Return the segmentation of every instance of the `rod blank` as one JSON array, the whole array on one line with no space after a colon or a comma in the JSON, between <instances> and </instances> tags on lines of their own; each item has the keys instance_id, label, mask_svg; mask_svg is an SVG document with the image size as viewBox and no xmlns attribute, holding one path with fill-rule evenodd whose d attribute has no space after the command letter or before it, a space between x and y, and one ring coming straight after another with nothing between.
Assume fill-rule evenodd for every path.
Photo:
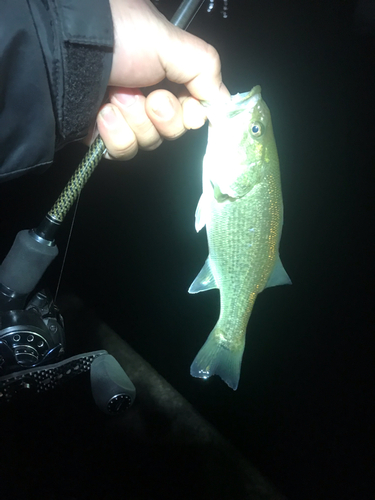
<instances>
[{"instance_id":1,"label":"rod blank","mask_svg":"<svg viewBox=\"0 0 375 500\"><path fill-rule=\"evenodd\" d=\"M204 2L204 0L184 0L179 7L176 12L171 19L171 23L180 28L186 30L194 18L197 13Z\"/></svg>"}]
</instances>

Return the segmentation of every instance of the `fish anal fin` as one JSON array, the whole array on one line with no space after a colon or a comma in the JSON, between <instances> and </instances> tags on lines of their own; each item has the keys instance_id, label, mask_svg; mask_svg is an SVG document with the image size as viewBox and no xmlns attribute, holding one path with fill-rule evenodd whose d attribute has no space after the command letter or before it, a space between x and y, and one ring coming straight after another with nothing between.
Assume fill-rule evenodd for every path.
<instances>
[{"instance_id":1,"label":"fish anal fin","mask_svg":"<svg viewBox=\"0 0 375 500\"><path fill-rule=\"evenodd\" d=\"M218 288L213 274L211 269L209 256L203 267L189 288L188 292L192 294L201 292L213 289Z\"/></svg>"},{"instance_id":2,"label":"fish anal fin","mask_svg":"<svg viewBox=\"0 0 375 500\"><path fill-rule=\"evenodd\" d=\"M191 366L190 371L191 375L198 378L206 379L214 375L218 375L231 389L236 390L239 382L242 359L245 344L243 341L243 346L234 350L230 349L218 341L219 334L218 327L215 327L198 353Z\"/></svg>"},{"instance_id":3,"label":"fish anal fin","mask_svg":"<svg viewBox=\"0 0 375 500\"><path fill-rule=\"evenodd\" d=\"M284 268L282 264L279 256L278 256L276 261L272 272L265 287L266 288L281 285L291 285L292 283L291 279L290 278Z\"/></svg>"}]
</instances>

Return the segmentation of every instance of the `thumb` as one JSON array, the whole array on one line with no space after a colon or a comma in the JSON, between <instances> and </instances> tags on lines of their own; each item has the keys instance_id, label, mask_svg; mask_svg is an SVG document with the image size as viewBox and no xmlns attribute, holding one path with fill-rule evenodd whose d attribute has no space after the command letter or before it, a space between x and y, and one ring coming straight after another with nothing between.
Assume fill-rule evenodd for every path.
<instances>
[{"instance_id":1,"label":"thumb","mask_svg":"<svg viewBox=\"0 0 375 500\"><path fill-rule=\"evenodd\" d=\"M205 100L209 101L218 97L226 100L230 98L229 92L222 81L221 68L221 61L218 53L214 47L199 38L176 27L171 24L167 36L159 46L159 58L166 74L166 76L170 81L185 85L192 96L199 100Z\"/></svg>"}]
</instances>

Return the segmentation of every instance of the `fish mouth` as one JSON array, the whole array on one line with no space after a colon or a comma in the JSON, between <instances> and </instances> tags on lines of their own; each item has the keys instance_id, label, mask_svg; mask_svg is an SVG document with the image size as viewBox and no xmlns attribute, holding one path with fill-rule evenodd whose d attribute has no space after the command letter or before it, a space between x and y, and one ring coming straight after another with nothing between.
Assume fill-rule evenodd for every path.
<instances>
[{"instance_id":1,"label":"fish mouth","mask_svg":"<svg viewBox=\"0 0 375 500\"><path fill-rule=\"evenodd\" d=\"M224 103L220 101L219 103L222 108L242 107L245 103L246 106L248 101L252 100L254 104L261 99L261 86L256 84L249 92L239 93L231 96L231 100ZM214 101L205 101L203 100L199 102L204 108L210 108L217 103Z\"/></svg>"},{"instance_id":2,"label":"fish mouth","mask_svg":"<svg viewBox=\"0 0 375 500\"><path fill-rule=\"evenodd\" d=\"M231 96L231 100L224 102L213 102L201 101L201 104L207 109L206 113L211 126L214 123L220 123L220 121L233 118L238 115L244 112L251 113L256 106L262 101L261 90L260 85L256 85L250 92L240 93Z\"/></svg>"},{"instance_id":3,"label":"fish mouth","mask_svg":"<svg viewBox=\"0 0 375 500\"><path fill-rule=\"evenodd\" d=\"M259 85L255 85L250 92L240 93L237 94L231 97L231 104L235 105L237 107L241 107L244 105L251 107L253 107L261 98L261 86Z\"/></svg>"}]
</instances>

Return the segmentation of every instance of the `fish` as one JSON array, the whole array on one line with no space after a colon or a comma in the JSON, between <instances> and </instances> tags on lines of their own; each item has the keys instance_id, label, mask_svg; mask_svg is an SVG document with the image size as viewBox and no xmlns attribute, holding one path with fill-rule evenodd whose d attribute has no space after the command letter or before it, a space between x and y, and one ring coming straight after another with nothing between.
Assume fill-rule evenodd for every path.
<instances>
[{"instance_id":1,"label":"fish","mask_svg":"<svg viewBox=\"0 0 375 500\"><path fill-rule=\"evenodd\" d=\"M220 313L218 321L191 365L190 372L192 376L205 379L217 374L233 391L238 388L247 327L257 295L268 287L292 283L280 260L279 247L283 223L283 205L278 154L273 131L270 112L261 95L261 88L258 84L249 92L233 95L227 103L206 103L209 125L207 146L203 161L202 192L195 214L195 227L197 232L206 226L209 254L203 267L187 291L193 294L217 288L220 292Z\"/></svg>"}]
</instances>

